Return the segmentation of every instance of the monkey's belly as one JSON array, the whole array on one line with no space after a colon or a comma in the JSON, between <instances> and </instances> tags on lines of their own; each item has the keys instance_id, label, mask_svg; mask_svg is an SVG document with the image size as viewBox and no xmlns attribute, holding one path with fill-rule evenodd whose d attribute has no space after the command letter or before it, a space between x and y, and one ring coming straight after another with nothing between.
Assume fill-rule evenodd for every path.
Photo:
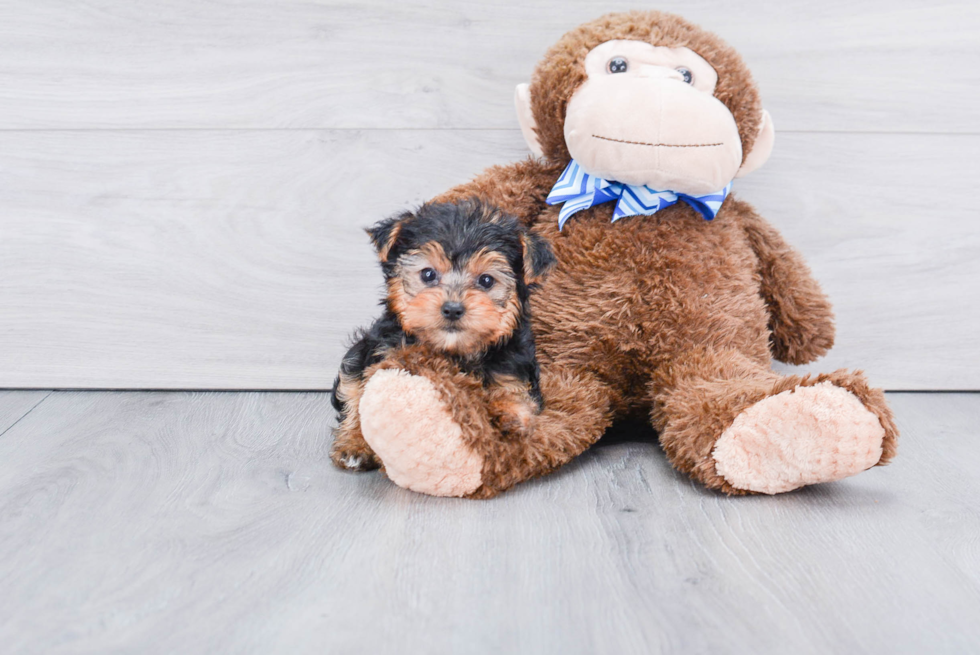
<instances>
[{"instance_id":1,"label":"monkey's belly","mask_svg":"<svg viewBox=\"0 0 980 655\"><path fill-rule=\"evenodd\" d=\"M544 213L534 229L551 240L558 262L540 290L532 296L533 321L540 361L590 369L626 392L640 380L648 380L653 371L693 349L734 349L760 362L769 362L768 315L761 294L756 271L758 263L736 218L724 209L709 223L685 205L676 205L651 216L630 217L611 224L611 203L573 216L559 234L552 210Z\"/></svg>"}]
</instances>

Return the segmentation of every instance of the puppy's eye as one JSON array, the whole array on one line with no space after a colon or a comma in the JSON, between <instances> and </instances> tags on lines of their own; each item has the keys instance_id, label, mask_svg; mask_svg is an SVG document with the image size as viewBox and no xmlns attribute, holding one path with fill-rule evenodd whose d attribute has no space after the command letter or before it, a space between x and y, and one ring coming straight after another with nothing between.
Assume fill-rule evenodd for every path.
<instances>
[{"instance_id":1,"label":"puppy's eye","mask_svg":"<svg viewBox=\"0 0 980 655\"><path fill-rule=\"evenodd\" d=\"M484 274L479 277L477 281L478 285L484 289L489 289L493 287L496 281L493 277L487 274Z\"/></svg>"},{"instance_id":2,"label":"puppy's eye","mask_svg":"<svg viewBox=\"0 0 980 655\"><path fill-rule=\"evenodd\" d=\"M682 76L684 80L687 84L691 84L693 79L692 74L690 70L682 67L676 69Z\"/></svg>"},{"instance_id":3,"label":"puppy's eye","mask_svg":"<svg viewBox=\"0 0 980 655\"><path fill-rule=\"evenodd\" d=\"M628 63L626 59L622 57L613 57L607 65L608 72L613 74L618 73L625 73L628 69Z\"/></svg>"},{"instance_id":4,"label":"puppy's eye","mask_svg":"<svg viewBox=\"0 0 980 655\"><path fill-rule=\"evenodd\" d=\"M431 284L437 280L438 276L437 272L431 268L425 268L420 271L420 277L423 282L427 284Z\"/></svg>"}]
</instances>

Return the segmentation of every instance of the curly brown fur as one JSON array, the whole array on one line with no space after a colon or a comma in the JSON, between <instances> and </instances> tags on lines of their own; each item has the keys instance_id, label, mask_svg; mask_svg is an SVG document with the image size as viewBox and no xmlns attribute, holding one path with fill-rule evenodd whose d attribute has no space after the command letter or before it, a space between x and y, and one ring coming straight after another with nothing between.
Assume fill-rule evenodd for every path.
<instances>
[{"instance_id":1,"label":"curly brown fur","mask_svg":"<svg viewBox=\"0 0 980 655\"><path fill-rule=\"evenodd\" d=\"M389 363L433 380L462 429L466 443L484 456L483 483L471 496L487 498L525 479L550 472L586 450L616 418L648 412L672 464L708 486L730 493L747 493L728 484L716 471L711 448L739 413L760 400L789 389L828 381L854 394L879 420L885 432L880 465L894 456L897 432L881 391L869 387L861 374L843 371L812 377L780 376L769 369L773 357L792 363L810 362L833 346L834 332L831 307L800 256L747 204L730 195L713 221L706 221L686 204L676 204L649 216L625 218L610 226L613 204L600 205L576 214L560 233L557 227L558 210L544 201L569 160L563 132L566 103L585 78L583 59L592 47L612 39L642 40L657 46L687 46L708 61L719 74L715 95L730 110L737 123L744 158L750 153L760 126L761 107L756 87L741 58L718 38L677 17L656 11L609 15L570 31L551 49L536 69L531 87L532 108L544 157L491 168L472 181L441 194L439 202L478 198L518 217L534 234L551 242L558 264L531 299L545 408L529 434L502 439L494 425L486 390L450 365L420 356Z\"/></svg>"},{"instance_id":2,"label":"curly brown fur","mask_svg":"<svg viewBox=\"0 0 980 655\"><path fill-rule=\"evenodd\" d=\"M774 357L780 361L796 365L809 363L819 358L832 348L835 336L834 317L828 299L811 275L809 268L800 255L786 243L778 232L758 215L752 207L743 202L735 202L742 224L751 246L759 261L758 269L761 279L761 292L770 312L769 328L771 333L770 344Z\"/></svg>"},{"instance_id":3,"label":"curly brown fur","mask_svg":"<svg viewBox=\"0 0 980 655\"><path fill-rule=\"evenodd\" d=\"M731 195L714 221L707 223L690 208L679 204L651 216L621 220L610 230L611 205L601 205L580 214L561 233L557 229L557 209L542 206L528 219L534 232L552 241L558 263L532 301L537 348L544 381L557 370L589 380L578 384L602 401L571 402L559 413L543 382L548 409L538 419L531 439L510 447L514 452L491 451L484 468L485 483L474 495L486 498L527 478L546 473L575 457L599 437L612 420L646 409L659 429L667 456L675 466L710 487L734 494L746 492L733 488L715 472L710 448L739 412L767 395L828 380L854 393L879 419L886 431L882 465L894 455L897 433L881 391L869 388L858 375L845 372L812 378L780 377L768 368L773 354L792 362L818 356L832 344L833 326L829 304L797 254L746 204ZM706 347L736 354L744 370L737 376L708 367L684 384L675 372L684 369L684 354ZM492 170L485 177L452 192L461 195L480 187L501 190L504 194L523 183L527 164ZM546 164L538 164L543 178L549 170ZM523 178L512 185L511 174Z\"/></svg>"},{"instance_id":4,"label":"curly brown fur","mask_svg":"<svg viewBox=\"0 0 980 655\"><path fill-rule=\"evenodd\" d=\"M552 367L542 373L542 391L547 404L536 420L533 432L523 439L497 440L483 433L470 442L484 457L482 476L483 485L470 495L475 498L490 498L520 482L552 472L583 452L596 441L612 423L610 388L588 373Z\"/></svg>"}]
</instances>

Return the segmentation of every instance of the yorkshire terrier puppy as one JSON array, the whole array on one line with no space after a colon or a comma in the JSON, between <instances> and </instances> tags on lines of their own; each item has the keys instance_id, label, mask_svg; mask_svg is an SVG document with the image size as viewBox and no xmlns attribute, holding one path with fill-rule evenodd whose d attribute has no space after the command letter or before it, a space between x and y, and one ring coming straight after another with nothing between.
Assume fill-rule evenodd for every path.
<instances>
[{"instance_id":1,"label":"yorkshire terrier puppy","mask_svg":"<svg viewBox=\"0 0 980 655\"><path fill-rule=\"evenodd\" d=\"M387 288L383 314L371 327L360 332L344 357L331 400L340 417L330 457L339 467L354 470L375 469L381 464L361 434L358 410L366 370L396 350L419 345L434 356L447 357L463 373L479 377L488 394L491 417L503 434L526 435L542 405L534 340L530 325L529 295L555 260L548 241L528 232L517 219L476 200L453 204L425 204L415 213L408 212L383 221L368 230L379 257Z\"/></svg>"}]
</instances>

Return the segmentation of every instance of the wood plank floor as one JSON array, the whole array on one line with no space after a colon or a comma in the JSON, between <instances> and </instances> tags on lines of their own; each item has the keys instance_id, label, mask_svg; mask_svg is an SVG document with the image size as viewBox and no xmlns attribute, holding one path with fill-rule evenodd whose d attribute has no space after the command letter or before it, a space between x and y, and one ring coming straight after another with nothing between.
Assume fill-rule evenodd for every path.
<instances>
[{"instance_id":1,"label":"wood plank floor","mask_svg":"<svg viewBox=\"0 0 980 655\"><path fill-rule=\"evenodd\" d=\"M324 393L0 392L0 642L3 653L357 653L967 653L980 651L980 481L975 472L980 456L980 394L890 394L903 435L897 462L848 480L777 497L726 498L703 490L671 470L650 437L634 431L600 445L558 473L486 502L429 498L396 488L379 473L356 475L333 470L326 457L332 413Z\"/></svg>"}]
</instances>

